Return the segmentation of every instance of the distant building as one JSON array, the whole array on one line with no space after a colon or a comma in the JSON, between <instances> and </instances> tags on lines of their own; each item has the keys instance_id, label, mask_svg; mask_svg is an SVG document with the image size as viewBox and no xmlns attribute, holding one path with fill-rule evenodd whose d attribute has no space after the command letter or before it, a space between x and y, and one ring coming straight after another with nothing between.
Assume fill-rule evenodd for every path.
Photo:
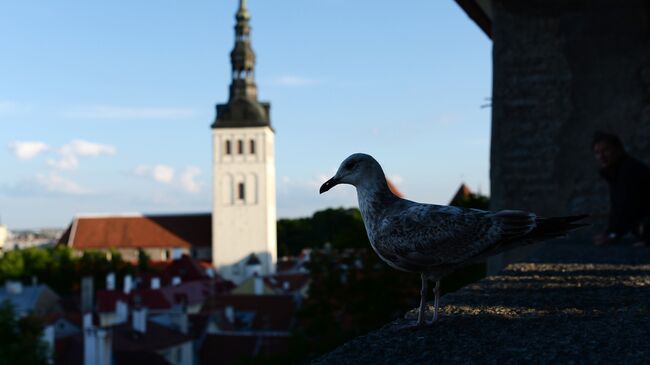
<instances>
[{"instance_id":1,"label":"distant building","mask_svg":"<svg viewBox=\"0 0 650 365\"><path fill-rule=\"evenodd\" d=\"M8 236L8 230L6 226L0 224L0 253L7 248L5 246Z\"/></svg>"},{"instance_id":2,"label":"distant building","mask_svg":"<svg viewBox=\"0 0 650 365\"><path fill-rule=\"evenodd\" d=\"M261 273L265 275L274 272L277 254L274 132L270 122L270 104L258 101L254 77L255 55L250 42L250 17L245 0L241 0L236 14L235 45L231 53L232 77L228 103L217 105L217 116L212 126L213 148L213 223L212 256L213 264L224 278L239 282L246 278L246 260L252 252L261 261Z\"/></svg>"},{"instance_id":3,"label":"distant building","mask_svg":"<svg viewBox=\"0 0 650 365\"><path fill-rule=\"evenodd\" d=\"M236 364L241 362L242 358L250 357L276 355L289 353L291 332L294 328L298 306L295 296L291 295L223 295L217 297L211 304L202 311L208 316L203 338L198 351L199 363L206 364Z\"/></svg>"},{"instance_id":4,"label":"distant building","mask_svg":"<svg viewBox=\"0 0 650 365\"><path fill-rule=\"evenodd\" d=\"M200 260L211 260L211 239L212 235L211 214L146 215L135 214L129 215L77 215L59 240L59 244L65 245L79 252L87 250L117 250L125 260L132 261L137 260L139 248L143 250L154 260L171 260L186 254Z\"/></svg>"},{"instance_id":5,"label":"distant building","mask_svg":"<svg viewBox=\"0 0 650 365\"><path fill-rule=\"evenodd\" d=\"M457 191L453 197L450 201L449 205L459 205L462 201L467 199L471 197L473 193L465 183L462 183Z\"/></svg>"},{"instance_id":6,"label":"distant building","mask_svg":"<svg viewBox=\"0 0 650 365\"><path fill-rule=\"evenodd\" d=\"M6 300L12 303L16 314L20 317L28 315L43 318L59 313L63 310L60 305L60 297L46 285L42 284L30 285L24 285L18 281L6 280L4 287L0 287L0 304Z\"/></svg>"}]
</instances>

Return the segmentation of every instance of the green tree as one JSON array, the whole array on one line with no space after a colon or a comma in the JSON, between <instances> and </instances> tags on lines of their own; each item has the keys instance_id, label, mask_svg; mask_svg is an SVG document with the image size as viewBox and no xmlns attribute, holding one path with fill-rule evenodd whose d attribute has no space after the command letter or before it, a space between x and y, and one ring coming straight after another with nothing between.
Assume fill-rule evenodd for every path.
<instances>
[{"instance_id":1,"label":"green tree","mask_svg":"<svg viewBox=\"0 0 650 365\"><path fill-rule=\"evenodd\" d=\"M298 255L303 248L321 248L327 245L336 248L368 247L369 244L360 212L355 208L332 208L315 212L312 217L293 219L280 219L277 224L278 240L278 255L283 256Z\"/></svg>"},{"instance_id":2,"label":"green tree","mask_svg":"<svg viewBox=\"0 0 650 365\"><path fill-rule=\"evenodd\" d=\"M13 306L8 300L0 303L0 364L18 364L25 365L48 364L48 356L47 345L42 339L42 326L38 321L33 318L28 316L17 319L15 313Z\"/></svg>"},{"instance_id":3,"label":"green tree","mask_svg":"<svg viewBox=\"0 0 650 365\"><path fill-rule=\"evenodd\" d=\"M480 209L483 210L488 210L490 201L489 197L478 193L469 193L469 194L461 197L455 202L451 204L459 207Z\"/></svg>"},{"instance_id":4,"label":"green tree","mask_svg":"<svg viewBox=\"0 0 650 365\"><path fill-rule=\"evenodd\" d=\"M137 267L140 272L148 272L152 270L151 265L151 260L149 255L142 248L138 248L138 260Z\"/></svg>"},{"instance_id":5,"label":"green tree","mask_svg":"<svg viewBox=\"0 0 650 365\"><path fill-rule=\"evenodd\" d=\"M0 259L0 276L3 281L9 279L18 279L22 277L24 272L25 266L22 254L20 250L14 249L16 250L7 251Z\"/></svg>"}]
</instances>

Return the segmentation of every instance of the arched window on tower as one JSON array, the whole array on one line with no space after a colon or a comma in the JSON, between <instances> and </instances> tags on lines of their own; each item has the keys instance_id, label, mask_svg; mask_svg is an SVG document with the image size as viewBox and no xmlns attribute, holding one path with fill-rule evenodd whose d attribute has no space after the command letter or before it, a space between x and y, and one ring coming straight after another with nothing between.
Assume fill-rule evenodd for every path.
<instances>
[{"instance_id":1,"label":"arched window on tower","mask_svg":"<svg viewBox=\"0 0 650 365\"><path fill-rule=\"evenodd\" d=\"M250 154L255 154L256 150L255 140L251 139L250 142Z\"/></svg>"},{"instance_id":2,"label":"arched window on tower","mask_svg":"<svg viewBox=\"0 0 650 365\"><path fill-rule=\"evenodd\" d=\"M243 154L244 152L244 144L243 140L239 139L241 140L238 140L238 152L239 154Z\"/></svg>"},{"instance_id":3,"label":"arched window on tower","mask_svg":"<svg viewBox=\"0 0 650 365\"><path fill-rule=\"evenodd\" d=\"M225 154L227 155L231 155L232 151L231 142L230 140L226 140L225 143Z\"/></svg>"},{"instance_id":4,"label":"arched window on tower","mask_svg":"<svg viewBox=\"0 0 650 365\"><path fill-rule=\"evenodd\" d=\"M243 182L240 182L238 185L238 196L239 200L245 201L245 186Z\"/></svg>"}]
</instances>

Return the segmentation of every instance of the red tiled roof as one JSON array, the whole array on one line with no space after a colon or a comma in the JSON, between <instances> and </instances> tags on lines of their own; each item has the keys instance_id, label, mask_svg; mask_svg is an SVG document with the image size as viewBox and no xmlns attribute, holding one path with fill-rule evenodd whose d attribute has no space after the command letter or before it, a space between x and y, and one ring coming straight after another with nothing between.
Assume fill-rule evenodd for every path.
<instances>
[{"instance_id":1,"label":"red tiled roof","mask_svg":"<svg viewBox=\"0 0 650 365\"><path fill-rule=\"evenodd\" d=\"M472 193L468 186L462 182L459 188L450 202L450 205L455 205L459 203L462 199L469 197Z\"/></svg>"},{"instance_id":2,"label":"red tiled roof","mask_svg":"<svg viewBox=\"0 0 650 365\"><path fill-rule=\"evenodd\" d=\"M137 305L138 299L140 305L149 309L156 310L168 309L172 307L172 304L160 289L137 289L132 292L132 296L131 296L133 305Z\"/></svg>"},{"instance_id":3,"label":"red tiled roof","mask_svg":"<svg viewBox=\"0 0 650 365\"><path fill-rule=\"evenodd\" d=\"M160 274L165 282L171 282L171 279L175 276L180 277L183 282L197 280L201 280L209 278L204 269L199 262L191 258L190 256L184 254L178 259L174 260L165 267Z\"/></svg>"},{"instance_id":4,"label":"red tiled roof","mask_svg":"<svg viewBox=\"0 0 650 365\"><path fill-rule=\"evenodd\" d=\"M169 303L177 304L179 298L183 298L186 302L185 304L190 305L200 304L205 301L209 293L209 281L190 281L192 282L187 282L174 286L166 286L160 289L161 292L165 297Z\"/></svg>"},{"instance_id":5,"label":"red tiled roof","mask_svg":"<svg viewBox=\"0 0 650 365\"><path fill-rule=\"evenodd\" d=\"M210 213L203 214L132 216L76 217L70 226L58 241L77 249L139 248L168 248L211 247L212 230Z\"/></svg>"},{"instance_id":6,"label":"red tiled roof","mask_svg":"<svg viewBox=\"0 0 650 365\"><path fill-rule=\"evenodd\" d=\"M127 303L130 303L130 296L119 290L98 290L96 293L96 304L98 312L102 313L111 312L115 311L117 301L121 300Z\"/></svg>"},{"instance_id":7,"label":"red tiled roof","mask_svg":"<svg viewBox=\"0 0 650 365\"><path fill-rule=\"evenodd\" d=\"M228 294L216 296L212 303L206 303L202 312L222 311L226 306L232 306L235 311L246 311L255 312L255 318L251 329L258 330L287 331L291 328L297 307L293 295L231 295Z\"/></svg>"},{"instance_id":8,"label":"red tiled roof","mask_svg":"<svg viewBox=\"0 0 650 365\"><path fill-rule=\"evenodd\" d=\"M99 290L96 294L97 309L99 313L114 312L115 310L117 301L121 300L127 303L131 306L138 304L149 309L156 310L168 309L172 307L172 303L166 297L160 289L136 289L127 295L120 290Z\"/></svg>"}]
</instances>

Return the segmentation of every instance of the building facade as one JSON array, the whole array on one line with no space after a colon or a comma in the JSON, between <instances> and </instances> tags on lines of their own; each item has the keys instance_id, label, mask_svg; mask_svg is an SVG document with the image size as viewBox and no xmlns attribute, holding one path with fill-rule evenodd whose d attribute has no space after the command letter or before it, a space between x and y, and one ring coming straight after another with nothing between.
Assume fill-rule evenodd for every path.
<instances>
[{"instance_id":1,"label":"building facade","mask_svg":"<svg viewBox=\"0 0 650 365\"><path fill-rule=\"evenodd\" d=\"M213 263L223 277L239 283L246 278L245 261L253 253L261 260L263 275L273 272L277 254L276 231L276 203L274 141L274 132L270 123L270 104L258 101L254 77L255 57L250 40L250 17L245 0L241 0L236 14L235 37L235 47L231 53L232 77L228 103L217 105L217 115L212 127L213 149L213 180L212 257Z\"/></svg>"}]
</instances>

